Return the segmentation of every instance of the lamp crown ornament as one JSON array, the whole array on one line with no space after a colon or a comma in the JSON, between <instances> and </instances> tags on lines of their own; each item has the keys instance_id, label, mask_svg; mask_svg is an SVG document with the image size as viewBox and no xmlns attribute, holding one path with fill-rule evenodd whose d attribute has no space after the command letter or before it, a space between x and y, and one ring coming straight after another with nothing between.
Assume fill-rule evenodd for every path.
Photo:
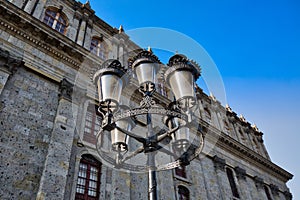
<instances>
[{"instance_id":1,"label":"lamp crown ornament","mask_svg":"<svg viewBox=\"0 0 300 200\"><path fill-rule=\"evenodd\" d=\"M147 50L140 50L140 51L137 55L132 58L129 59L129 67L133 68L134 69L138 64L142 62L155 63L161 63L158 57L155 55L154 54L151 48Z\"/></svg>"},{"instance_id":2,"label":"lamp crown ornament","mask_svg":"<svg viewBox=\"0 0 300 200\"><path fill-rule=\"evenodd\" d=\"M181 54L176 54L170 58L168 64L166 64L170 67L169 70L167 70L165 77L167 80L167 76L175 70L188 70L192 72L194 76L195 80L197 80L201 74L201 69L199 65L194 61L193 60L189 60L185 55Z\"/></svg>"}]
</instances>

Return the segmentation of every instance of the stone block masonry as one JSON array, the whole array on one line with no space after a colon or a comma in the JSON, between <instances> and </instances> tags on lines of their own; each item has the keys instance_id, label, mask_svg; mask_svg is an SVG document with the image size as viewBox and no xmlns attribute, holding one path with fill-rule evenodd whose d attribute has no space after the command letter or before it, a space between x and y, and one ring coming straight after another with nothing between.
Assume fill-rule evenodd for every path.
<instances>
[{"instance_id":1,"label":"stone block masonry","mask_svg":"<svg viewBox=\"0 0 300 200\"><path fill-rule=\"evenodd\" d=\"M53 127L54 115L58 105L58 84L49 81L24 68L20 67L14 75L10 76L4 87L0 99L0 164L0 180L1 184L0 195L0 199L35 199L38 190L42 172L49 144L48 143Z\"/></svg>"}]
</instances>

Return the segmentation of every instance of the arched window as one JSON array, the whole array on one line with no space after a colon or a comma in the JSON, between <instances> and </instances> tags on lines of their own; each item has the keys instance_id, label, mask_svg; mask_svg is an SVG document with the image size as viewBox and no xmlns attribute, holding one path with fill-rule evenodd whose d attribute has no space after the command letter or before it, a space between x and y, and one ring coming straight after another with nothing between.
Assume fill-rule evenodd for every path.
<instances>
[{"instance_id":1,"label":"arched window","mask_svg":"<svg viewBox=\"0 0 300 200\"><path fill-rule=\"evenodd\" d=\"M188 200L191 198L189 197L190 193L189 191L186 187L182 186L178 186L178 199L181 200Z\"/></svg>"},{"instance_id":2,"label":"arched window","mask_svg":"<svg viewBox=\"0 0 300 200\"><path fill-rule=\"evenodd\" d=\"M232 170L228 168L226 168L226 172L228 179L228 180L230 184L231 189L233 197L238 198L240 198L239 195L236 183L235 182L234 175Z\"/></svg>"},{"instance_id":3,"label":"arched window","mask_svg":"<svg viewBox=\"0 0 300 200\"><path fill-rule=\"evenodd\" d=\"M103 60L107 59L107 49L105 44L100 38L94 37L93 37L91 41L90 51L94 54L103 59Z\"/></svg>"},{"instance_id":4,"label":"arched window","mask_svg":"<svg viewBox=\"0 0 300 200\"><path fill-rule=\"evenodd\" d=\"M56 9L48 8L45 13L44 19L44 23L61 33L64 34L66 30L67 24L67 20L66 18L61 11L62 10Z\"/></svg>"},{"instance_id":5,"label":"arched window","mask_svg":"<svg viewBox=\"0 0 300 200\"><path fill-rule=\"evenodd\" d=\"M99 199L100 183L101 167L101 163L94 158L93 156L89 155L83 155L80 161L79 168L77 183L75 200L94 200Z\"/></svg>"}]
</instances>

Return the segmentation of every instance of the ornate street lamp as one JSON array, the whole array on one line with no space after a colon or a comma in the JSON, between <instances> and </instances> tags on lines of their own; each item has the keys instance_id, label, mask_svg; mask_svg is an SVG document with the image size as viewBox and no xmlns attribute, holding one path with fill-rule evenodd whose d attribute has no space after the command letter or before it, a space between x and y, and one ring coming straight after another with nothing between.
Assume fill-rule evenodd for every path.
<instances>
[{"instance_id":1,"label":"ornate street lamp","mask_svg":"<svg viewBox=\"0 0 300 200\"><path fill-rule=\"evenodd\" d=\"M148 196L150 200L157 199L156 171L171 169L183 165L188 165L192 159L199 155L203 147L203 134L198 129L192 130L193 121L197 120L194 113L197 107L197 101L195 93L195 82L200 75L200 69L197 64L187 59L185 56L177 54L171 57L168 64L168 67L164 66L152 52L143 50L134 57L129 60L129 66L128 70L121 66L119 60L109 60L103 63L102 67L93 75L93 80L98 89L99 97L99 111L102 115L101 129L97 135L97 149L100 156L105 162L114 166L115 168L134 171L147 171L149 187ZM139 90L143 96L139 107L132 108L121 104L122 89L127 83L128 79L134 79L134 76L124 76L127 71L134 73L139 85ZM171 89L174 95L175 101L165 108L163 108L157 105L153 96L159 70L161 67L166 68L164 75L165 82ZM133 129L138 116L146 116L146 125L147 129L146 133L138 132ZM169 159L167 163L158 164L156 158L157 153L166 155ZM160 130L156 130L154 126L157 120L154 116L161 115L160 119L165 125ZM142 159L138 156L142 153L146 154L146 161L141 165ZM103 148L108 144L107 139L111 144L111 149ZM138 162L134 164L130 162L136 157L138 157ZM133 140L133 145L129 140Z\"/></svg>"}]
</instances>

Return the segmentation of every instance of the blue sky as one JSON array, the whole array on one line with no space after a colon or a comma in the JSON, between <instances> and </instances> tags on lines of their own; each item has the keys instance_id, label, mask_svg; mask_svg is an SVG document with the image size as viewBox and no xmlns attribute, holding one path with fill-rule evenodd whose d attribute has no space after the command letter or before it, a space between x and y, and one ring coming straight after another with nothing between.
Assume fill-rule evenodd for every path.
<instances>
[{"instance_id":1,"label":"blue sky","mask_svg":"<svg viewBox=\"0 0 300 200\"><path fill-rule=\"evenodd\" d=\"M273 162L294 174L294 178L288 184L295 199L300 199L300 164L299 147L300 137L298 125L300 124L300 37L300 2L296 0L268 0L262 1L254 0L250 1L234 0L223 1L219 0L167 1L162 0L142 1L133 0L129 1L107 1L91 0L92 7L98 16L114 27L118 27L121 23L126 31L144 27L159 27L174 30L189 36L200 44L208 53L218 68L224 83L228 103L237 114L243 114L248 121L256 124L264 134L265 144Z\"/></svg>"}]
</instances>

